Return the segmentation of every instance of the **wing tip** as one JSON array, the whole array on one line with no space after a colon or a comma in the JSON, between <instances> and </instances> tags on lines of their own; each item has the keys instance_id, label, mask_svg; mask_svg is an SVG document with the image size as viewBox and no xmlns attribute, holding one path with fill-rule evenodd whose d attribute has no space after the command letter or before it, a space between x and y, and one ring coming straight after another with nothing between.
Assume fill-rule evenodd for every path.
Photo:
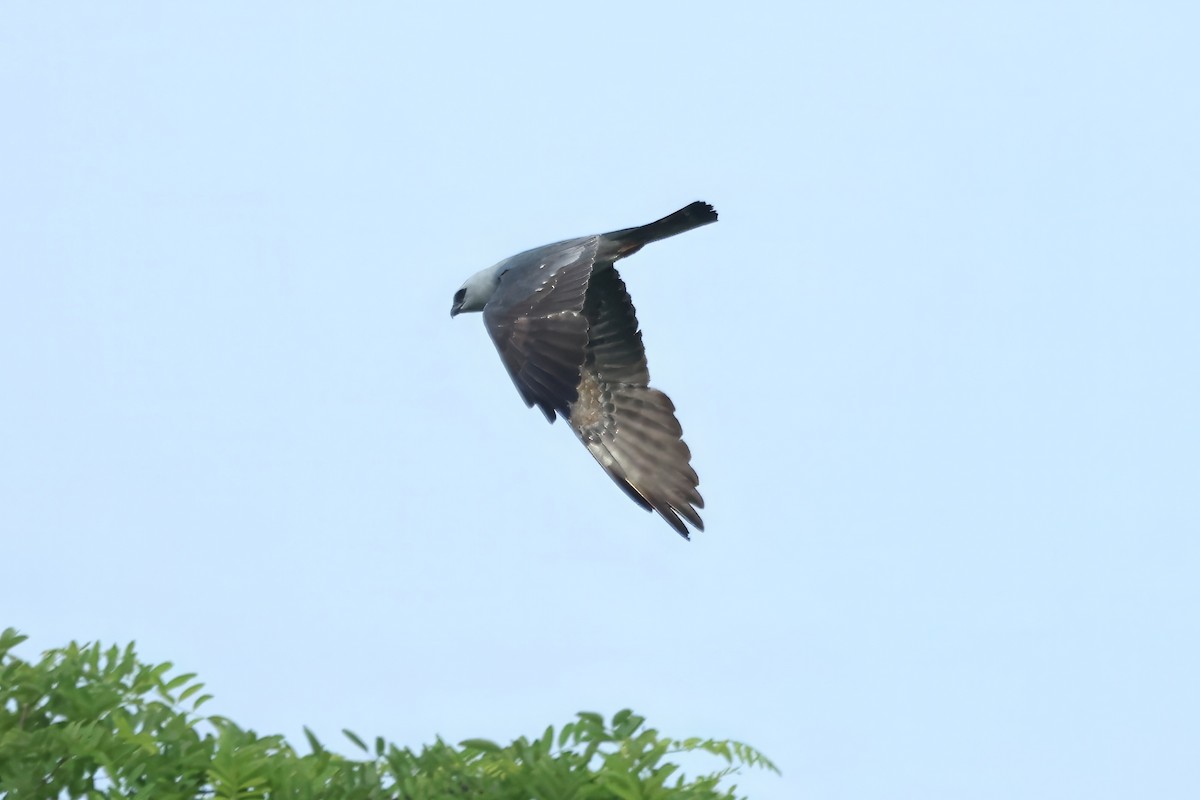
<instances>
[{"instance_id":1,"label":"wing tip","mask_svg":"<svg viewBox=\"0 0 1200 800\"><path fill-rule=\"evenodd\" d=\"M696 512L694 508L688 507L679 508L669 505L662 507L656 505L654 509L675 531L687 541L691 541L691 532L680 516L681 515L699 532L704 532L704 525L703 521Z\"/></svg>"},{"instance_id":2,"label":"wing tip","mask_svg":"<svg viewBox=\"0 0 1200 800\"><path fill-rule=\"evenodd\" d=\"M607 465L590 446L589 449L601 464L605 471L619 488L639 506L649 512L657 513L671 528L686 540L691 541L688 522L699 532L704 532L704 522L696 510L704 506L703 500L694 487L689 496L679 506L669 500L650 496L632 482L615 460ZM686 524L680 516L687 520Z\"/></svg>"}]
</instances>

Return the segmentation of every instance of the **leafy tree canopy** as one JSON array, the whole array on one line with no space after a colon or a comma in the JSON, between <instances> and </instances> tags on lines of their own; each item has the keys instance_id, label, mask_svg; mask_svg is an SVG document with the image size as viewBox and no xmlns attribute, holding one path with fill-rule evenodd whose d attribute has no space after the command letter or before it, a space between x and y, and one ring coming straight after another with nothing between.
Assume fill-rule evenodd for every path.
<instances>
[{"instance_id":1,"label":"leafy tree canopy","mask_svg":"<svg viewBox=\"0 0 1200 800\"><path fill-rule=\"evenodd\" d=\"M172 663L149 665L138 661L133 646L70 645L46 653L34 664L12 655L12 649L26 638L10 628L0 634L0 795L13 800L56 798L152 798L156 800L283 798L298 800L426 800L434 798L685 800L733 798L736 787L723 785L743 765L777 770L767 758L745 744L726 740L665 738L629 710L618 711L610 720L586 711L557 730L549 726L542 735L501 745L484 739L469 739L454 745L439 740L416 751L377 739L369 743L348 729L342 732L364 755L353 759L328 750L305 728L310 752L303 756L280 735L261 736L223 717L197 713L210 696L192 673L170 675ZM715 755L722 766L710 773L688 778L668 758L687 751Z\"/></svg>"}]
</instances>

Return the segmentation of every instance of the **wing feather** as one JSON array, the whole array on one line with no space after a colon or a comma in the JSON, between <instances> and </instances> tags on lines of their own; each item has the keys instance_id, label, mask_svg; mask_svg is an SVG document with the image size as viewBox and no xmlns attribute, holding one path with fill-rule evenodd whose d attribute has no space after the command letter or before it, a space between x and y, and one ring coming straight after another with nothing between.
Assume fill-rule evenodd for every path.
<instances>
[{"instance_id":1,"label":"wing feather","mask_svg":"<svg viewBox=\"0 0 1200 800\"><path fill-rule=\"evenodd\" d=\"M634 308L617 270L611 268L592 273L582 314L587 319L589 336L576 394L568 416L575 433L610 476L638 505L658 512L678 533L688 539L689 532L684 520L700 531L704 524L696 509L705 505L697 489L699 480L690 463L690 450L681 438L683 432L674 413L675 407L667 395L649 387L649 372Z\"/></svg>"},{"instance_id":2,"label":"wing feather","mask_svg":"<svg viewBox=\"0 0 1200 800\"><path fill-rule=\"evenodd\" d=\"M502 275L499 286L483 312L486 327L518 391L527 405L539 407L551 422L558 413L568 416L570 403L574 401L588 341L588 324L582 313L589 281L596 258L598 237L587 237L541 248L514 257L512 266Z\"/></svg>"}]
</instances>

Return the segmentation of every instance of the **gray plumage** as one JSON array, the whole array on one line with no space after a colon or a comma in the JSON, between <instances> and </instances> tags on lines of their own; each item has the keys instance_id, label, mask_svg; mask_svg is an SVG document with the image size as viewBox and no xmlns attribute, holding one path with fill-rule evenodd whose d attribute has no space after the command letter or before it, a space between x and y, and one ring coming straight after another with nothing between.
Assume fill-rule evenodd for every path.
<instances>
[{"instance_id":1,"label":"gray plumage","mask_svg":"<svg viewBox=\"0 0 1200 800\"><path fill-rule=\"evenodd\" d=\"M456 292L451 314L482 310L484 323L525 404L539 407L551 423L560 414L613 480L641 507L658 512L684 539L689 537L687 522L700 531L704 525L696 509L704 508L695 472L670 398L650 386L647 363L634 308L613 262L639 251L644 245L717 221L717 214L710 204L697 202L649 225L563 241L522 252L474 275Z\"/></svg>"}]
</instances>

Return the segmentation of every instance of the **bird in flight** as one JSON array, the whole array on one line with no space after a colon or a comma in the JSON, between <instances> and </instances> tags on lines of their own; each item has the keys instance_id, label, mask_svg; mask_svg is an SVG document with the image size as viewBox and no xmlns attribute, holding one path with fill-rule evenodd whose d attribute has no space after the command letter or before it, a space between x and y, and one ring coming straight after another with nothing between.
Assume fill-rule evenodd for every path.
<instances>
[{"instance_id":1,"label":"bird in flight","mask_svg":"<svg viewBox=\"0 0 1200 800\"><path fill-rule=\"evenodd\" d=\"M648 225L562 241L522 252L470 277L454 295L451 314L482 311L483 321L517 389L529 407L537 405L552 423L560 413L606 472L640 507L658 512L677 533L689 539L688 523L701 532L704 524L696 510L704 506L672 401L662 392L649 387L647 362L634 307L614 263L651 243L718 221L713 206L698 201Z\"/></svg>"}]
</instances>

